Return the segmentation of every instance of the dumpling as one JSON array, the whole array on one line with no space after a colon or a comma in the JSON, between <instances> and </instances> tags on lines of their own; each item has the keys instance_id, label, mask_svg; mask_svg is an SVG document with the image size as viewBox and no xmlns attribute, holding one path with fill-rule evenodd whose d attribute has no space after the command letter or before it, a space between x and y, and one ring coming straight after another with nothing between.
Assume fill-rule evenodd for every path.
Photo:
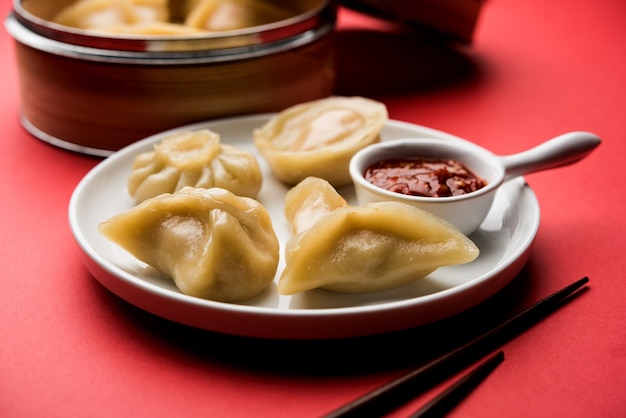
<instances>
[{"instance_id":1,"label":"dumpling","mask_svg":"<svg viewBox=\"0 0 626 418\"><path fill-rule=\"evenodd\" d=\"M292 17L295 14L285 8L268 1L250 0L196 0L191 2L192 6L185 19L185 25L199 29L210 31L220 31L241 29L274 22Z\"/></svg>"},{"instance_id":2,"label":"dumpling","mask_svg":"<svg viewBox=\"0 0 626 418\"><path fill-rule=\"evenodd\" d=\"M163 193L172 193L187 186L206 188L218 187L226 189L237 195L256 198L262 184L262 175L257 161L253 154L230 145L221 144L219 135L209 130L204 130L180 132L164 139L151 151L138 155L134 160L132 170L128 180L128 191L135 200L139 202Z\"/></svg>"},{"instance_id":3,"label":"dumpling","mask_svg":"<svg viewBox=\"0 0 626 418\"><path fill-rule=\"evenodd\" d=\"M254 144L267 161L274 175L284 183L294 185L309 176L318 177L326 180L336 187L351 184L348 168L351 157L359 150L373 143L380 141L380 133L388 118L387 109L383 103L360 97L342 97L334 96L293 106L274 116L263 126L254 131Z\"/></svg>"},{"instance_id":4,"label":"dumpling","mask_svg":"<svg viewBox=\"0 0 626 418\"><path fill-rule=\"evenodd\" d=\"M261 204L250 198L236 196L226 190L217 188L207 189L187 187L174 194L165 194L148 200L99 224L99 231L110 240L123 248L139 260L148 264L167 277L171 277L182 293L202 298L225 302L241 302L256 296L268 286L275 278L279 257L279 244L268 212Z\"/></svg>"},{"instance_id":5,"label":"dumpling","mask_svg":"<svg viewBox=\"0 0 626 418\"><path fill-rule=\"evenodd\" d=\"M319 219L338 208L348 206L346 200L326 181L322 179L314 177L308 177L287 192L284 203L284 208L285 218L290 227L291 233L295 235L313 226Z\"/></svg>"},{"instance_id":6,"label":"dumpling","mask_svg":"<svg viewBox=\"0 0 626 418\"><path fill-rule=\"evenodd\" d=\"M105 30L109 27L147 22L169 22L169 11L167 0L80 0L62 9L52 20L56 23L81 29Z\"/></svg>"},{"instance_id":7,"label":"dumpling","mask_svg":"<svg viewBox=\"0 0 626 418\"><path fill-rule=\"evenodd\" d=\"M285 245L285 268L282 273L277 288L280 294L289 295L317 288L322 288L344 293L360 293L386 290L415 281L426 276L442 266L469 263L478 256L479 250L473 242L454 227L430 213L400 202L380 202L356 207L340 207L321 217L314 225L291 237Z\"/></svg>"}]
</instances>

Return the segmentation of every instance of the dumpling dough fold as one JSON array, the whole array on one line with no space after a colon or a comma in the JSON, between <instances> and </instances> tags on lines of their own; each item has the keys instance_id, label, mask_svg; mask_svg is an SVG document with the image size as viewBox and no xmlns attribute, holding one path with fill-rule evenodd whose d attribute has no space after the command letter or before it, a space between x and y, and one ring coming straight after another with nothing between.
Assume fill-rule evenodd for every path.
<instances>
[{"instance_id":1,"label":"dumpling dough fold","mask_svg":"<svg viewBox=\"0 0 626 418\"><path fill-rule=\"evenodd\" d=\"M326 181L322 179L314 177L308 177L302 181L295 187L291 188L287 193L285 197L284 208L285 218L290 227L293 236L311 227L322 217L336 209L342 207L347 207L348 205L344 198Z\"/></svg>"},{"instance_id":2,"label":"dumpling dough fold","mask_svg":"<svg viewBox=\"0 0 626 418\"><path fill-rule=\"evenodd\" d=\"M141 261L146 263L173 280L182 293L207 299L226 302L240 302L254 297L267 287L275 278L279 256L279 244L268 212L260 203L250 198L236 196L228 191L219 188L207 189L187 187L173 194L164 194L146 201L101 223L98 228L102 234Z\"/></svg>"}]
</instances>

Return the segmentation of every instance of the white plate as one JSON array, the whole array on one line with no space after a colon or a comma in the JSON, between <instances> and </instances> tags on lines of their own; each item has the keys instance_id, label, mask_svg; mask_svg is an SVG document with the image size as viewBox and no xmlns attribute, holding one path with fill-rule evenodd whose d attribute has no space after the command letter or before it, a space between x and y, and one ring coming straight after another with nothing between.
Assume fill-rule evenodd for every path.
<instances>
[{"instance_id":1,"label":"white plate","mask_svg":"<svg viewBox=\"0 0 626 418\"><path fill-rule=\"evenodd\" d=\"M69 222L76 240L83 252L85 265L98 281L121 298L149 312L176 322L212 331L254 337L289 339L321 339L369 335L399 330L434 322L461 312L485 300L501 289L514 278L526 262L539 225L540 213L537 200L531 188L520 178L508 182L497 193L493 208L479 230L470 237L481 250L480 256L470 264L442 268L416 283L384 292L356 295L341 294L323 290L316 290L289 297L278 295L274 284L259 296L245 304L227 304L188 296L179 292L172 281L163 277L100 235L96 226L102 221L133 206L134 202L127 193L126 183L134 156L149 149L165 135L177 130L207 128L219 133L222 141L256 153L251 137L253 129L265 123L271 115L258 115L205 122L162 133L133 144L107 158L86 175L74 191L69 206ZM289 236L283 216L283 196L288 189L272 177L263 159L258 156L265 180L258 199L270 211L281 245ZM429 137L449 141L463 141L457 137L424 127L390 120L382 132L383 140L405 137ZM339 190L349 202L354 202L354 190L350 187ZM283 270L280 264L278 274Z\"/></svg>"}]
</instances>

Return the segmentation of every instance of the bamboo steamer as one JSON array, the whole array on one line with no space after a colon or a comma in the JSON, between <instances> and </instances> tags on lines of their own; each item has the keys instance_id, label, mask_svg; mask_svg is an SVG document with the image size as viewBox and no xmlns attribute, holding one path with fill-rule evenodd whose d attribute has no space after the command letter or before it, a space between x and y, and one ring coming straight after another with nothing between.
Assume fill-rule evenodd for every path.
<instances>
[{"instance_id":1,"label":"bamboo steamer","mask_svg":"<svg viewBox=\"0 0 626 418\"><path fill-rule=\"evenodd\" d=\"M251 28L199 35L153 36L128 36L96 33L62 26L51 22L51 16L73 0L16 0L4 24L14 40L21 91L21 119L23 126L37 138L66 149L98 156L106 156L123 147L153 134L185 124L221 117L254 113L277 112L297 103L328 96L333 93L335 77L332 42L336 13L333 2L326 0L284 1L291 7L296 7L297 14L287 19Z\"/></svg>"}]
</instances>

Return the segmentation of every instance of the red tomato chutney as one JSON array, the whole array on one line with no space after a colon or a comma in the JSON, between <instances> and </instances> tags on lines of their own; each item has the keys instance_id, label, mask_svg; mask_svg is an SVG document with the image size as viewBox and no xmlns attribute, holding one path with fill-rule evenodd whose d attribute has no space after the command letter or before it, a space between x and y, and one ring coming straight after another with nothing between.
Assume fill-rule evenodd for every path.
<instances>
[{"instance_id":1,"label":"red tomato chutney","mask_svg":"<svg viewBox=\"0 0 626 418\"><path fill-rule=\"evenodd\" d=\"M430 197L446 197L467 194L486 186L487 182L475 174L459 161L450 159L408 158L394 158L380 161L369 166L364 173L365 179L374 185L387 190L407 195Z\"/></svg>"}]
</instances>

